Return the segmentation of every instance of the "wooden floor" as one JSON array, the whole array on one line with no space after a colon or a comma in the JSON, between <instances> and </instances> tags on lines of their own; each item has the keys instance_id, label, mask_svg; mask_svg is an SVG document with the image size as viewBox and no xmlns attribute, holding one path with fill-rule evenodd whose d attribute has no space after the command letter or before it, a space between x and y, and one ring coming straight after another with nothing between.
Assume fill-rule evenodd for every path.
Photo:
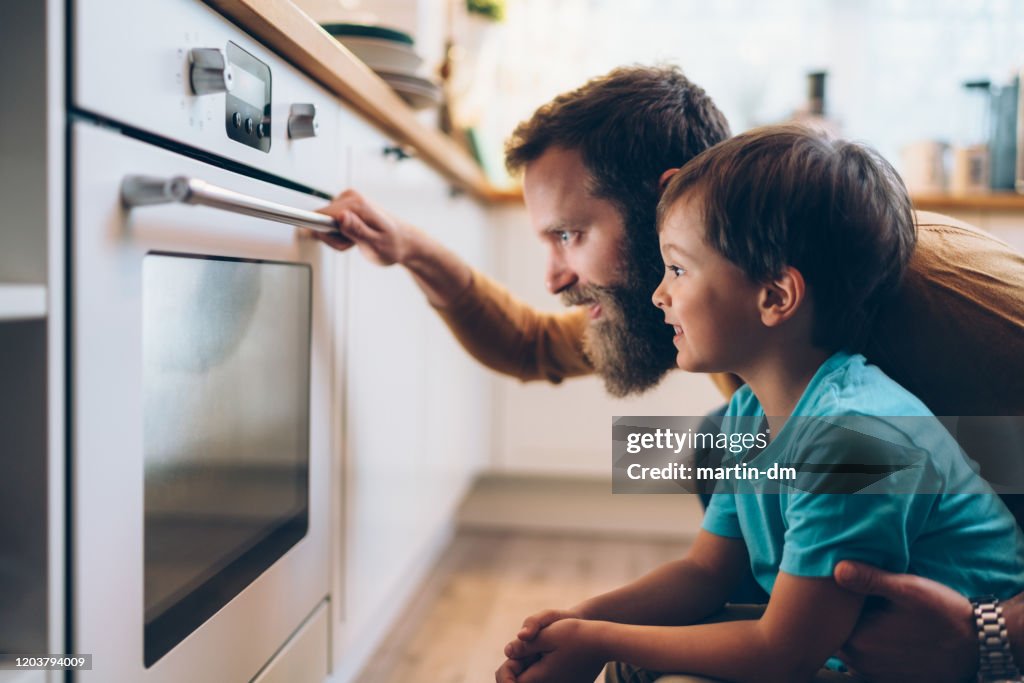
<instances>
[{"instance_id":1,"label":"wooden floor","mask_svg":"<svg viewBox=\"0 0 1024 683\"><path fill-rule=\"evenodd\" d=\"M458 527L490 530L612 536L634 539L683 540L696 538L703 516L700 500L694 495L668 495L612 494L610 482L605 478L545 477L522 475L490 474L479 477L457 512Z\"/></svg>"},{"instance_id":2,"label":"wooden floor","mask_svg":"<svg viewBox=\"0 0 1024 683\"><path fill-rule=\"evenodd\" d=\"M502 647L515 635L523 618L543 608L566 606L629 581L661 563L680 557L688 541L656 539L634 540L627 536L589 535L541 535L533 532L467 529L460 532L416 600L358 678L361 683L486 683L493 680L493 672L503 660Z\"/></svg>"}]
</instances>

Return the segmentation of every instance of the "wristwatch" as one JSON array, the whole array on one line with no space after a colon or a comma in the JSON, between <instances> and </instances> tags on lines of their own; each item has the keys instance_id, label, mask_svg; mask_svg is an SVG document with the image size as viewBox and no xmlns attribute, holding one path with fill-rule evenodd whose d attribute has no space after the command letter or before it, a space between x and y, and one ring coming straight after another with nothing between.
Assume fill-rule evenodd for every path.
<instances>
[{"instance_id":1,"label":"wristwatch","mask_svg":"<svg viewBox=\"0 0 1024 683\"><path fill-rule=\"evenodd\" d=\"M1005 620L999 600L992 594L969 599L973 608L978 636L980 656L978 678L979 683L1003 683L1024 681L1020 671L1014 661L1009 642Z\"/></svg>"}]
</instances>

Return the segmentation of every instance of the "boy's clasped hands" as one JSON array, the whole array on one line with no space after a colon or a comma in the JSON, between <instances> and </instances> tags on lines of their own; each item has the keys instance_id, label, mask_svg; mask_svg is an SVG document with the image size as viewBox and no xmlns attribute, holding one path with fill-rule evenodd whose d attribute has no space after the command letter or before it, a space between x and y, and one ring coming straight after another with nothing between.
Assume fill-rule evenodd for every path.
<instances>
[{"instance_id":1,"label":"boy's clasped hands","mask_svg":"<svg viewBox=\"0 0 1024 683\"><path fill-rule=\"evenodd\" d=\"M600 672L606 660L600 638L603 622L583 619L572 610L559 610L549 609L537 613L526 618L516 637L505 646L504 653L507 659L495 673L495 683L592 683Z\"/></svg>"}]
</instances>

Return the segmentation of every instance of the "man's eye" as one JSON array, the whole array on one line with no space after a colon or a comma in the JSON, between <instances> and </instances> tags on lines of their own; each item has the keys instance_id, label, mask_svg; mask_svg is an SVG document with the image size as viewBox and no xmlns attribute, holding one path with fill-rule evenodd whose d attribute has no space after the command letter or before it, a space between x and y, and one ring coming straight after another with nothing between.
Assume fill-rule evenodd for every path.
<instances>
[{"instance_id":1,"label":"man's eye","mask_svg":"<svg viewBox=\"0 0 1024 683\"><path fill-rule=\"evenodd\" d=\"M569 244L575 241L576 235L577 233L573 231L563 231L565 230L557 232L557 238L560 243L565 244Z\"/></svg>"}]
</instances>

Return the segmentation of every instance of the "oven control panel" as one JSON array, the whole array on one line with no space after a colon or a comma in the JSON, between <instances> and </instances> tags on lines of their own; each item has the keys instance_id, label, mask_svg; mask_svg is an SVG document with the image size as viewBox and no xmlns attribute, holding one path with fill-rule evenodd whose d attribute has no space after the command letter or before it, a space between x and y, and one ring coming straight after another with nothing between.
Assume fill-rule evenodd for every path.
<instances>
[{"instance_id":1,"label":"oven control panel","mask_svg":"<svg viewBox=\"0 0 1024 683\"><path fill-rule=\"evenodd\" d=\"M271 104L272 82L270 67L232 42L228 42L226 52L228 66L232 69L234 85L226 94L225 124L227 137L265 152L269 152L271 143Z\"/></svg>"},{"instance_id":2,"label":"oven control panel","mask_svg":"<svg viewBox=\"0 0 1024 683\"><path fill-rule=\"evenodd\" d=\"M75 0L69 77L73 84L70 105L86 117L100 117L110 123L158 136L162 140L294 182L325 195L333 195L347 181L348 169L338 125L352 116L335 95L230 22L205 3L194 0ZM133 84L126 93L124 83Z\"/></svg>"},{"instance_id":3,"label":"oven control panel","mask_svg":"<svg viewBox=\"0 0 1024 683\"><path fill-rule=\"evenodd\" d=\"M225 93L225 128L228 138L264 152L269 152L271 144L271 115L272 79L270 66L229 40L225 52L215 48L195 48L189 51L189 77L193 94L200 95Z\"/></svg>"}]
</instances>

